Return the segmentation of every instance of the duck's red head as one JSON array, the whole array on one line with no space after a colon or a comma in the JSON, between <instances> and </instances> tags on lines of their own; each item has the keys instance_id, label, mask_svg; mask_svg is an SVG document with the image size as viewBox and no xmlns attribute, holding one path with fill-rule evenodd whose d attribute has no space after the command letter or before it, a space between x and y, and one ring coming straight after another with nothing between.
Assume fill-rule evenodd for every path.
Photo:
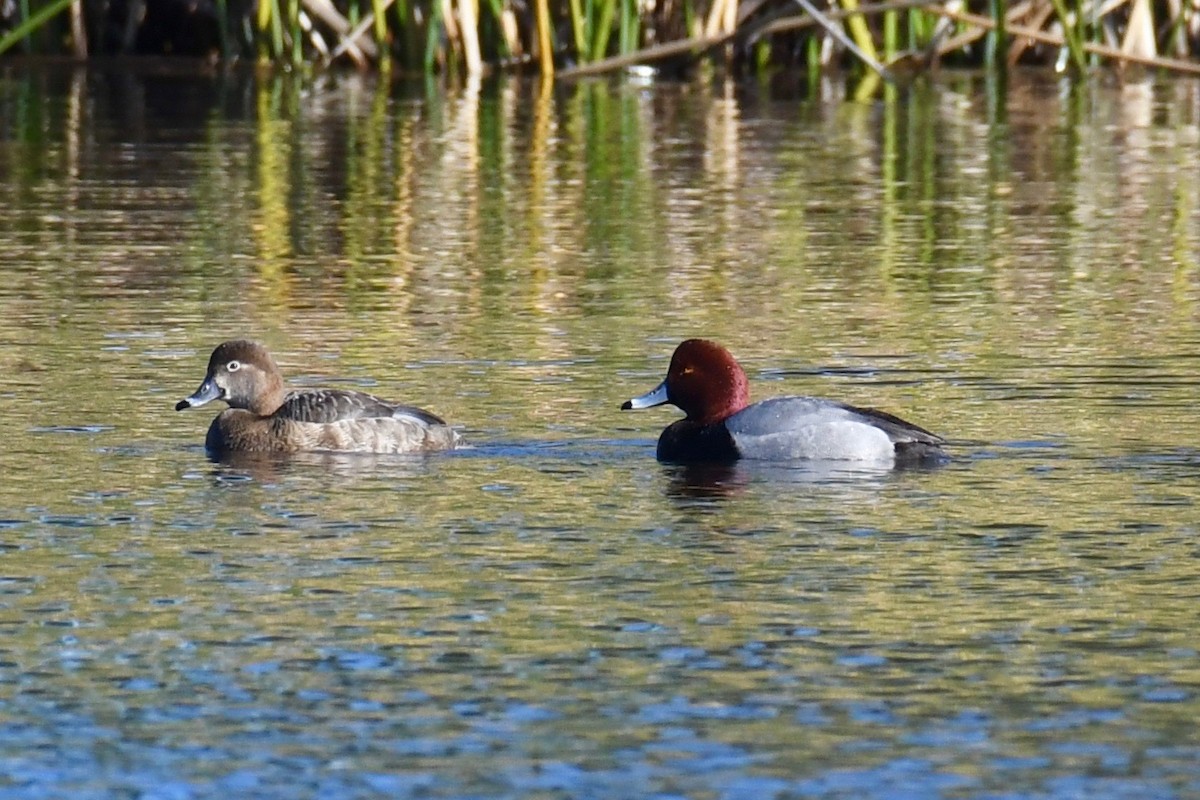
<instances>
[{"instance_id":1,"label":"duck's red head","mask_svg":"<svg viewBox=\"0 0 1200 800\"><path fill-rule=\"evenodd\" d=\"M666 403L675 405L685 412L688 420L703 425L718 423L749 405L749 386L744 371L729 352L717 343L702 339L690 339L681 343L674 352L666 378L655 390L626 402L621 409L645 408Z\"/></svg>"}]
</instances>

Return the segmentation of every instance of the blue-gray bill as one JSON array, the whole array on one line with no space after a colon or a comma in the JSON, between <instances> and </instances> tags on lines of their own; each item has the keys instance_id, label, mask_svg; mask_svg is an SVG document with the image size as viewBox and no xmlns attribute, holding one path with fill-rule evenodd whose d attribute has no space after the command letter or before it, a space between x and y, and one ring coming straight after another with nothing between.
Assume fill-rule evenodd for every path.
<instances>
[{"instance_id":1,"label":"blue-gray bill","mask_svg":"<svg viewBox=\"0 0 1200 800\"><path fill-rule=\"evenodd\" d=\"M175 405L175 410L179 411L204 405L223 396L223 391L212 379L206 379L197 390L195 393L180 401Z\"/></svg>"},{"instance_id":2,"label":"blue-gray bill","mask_svg":"<svg viewBox=\"0 0 1200 800\"><path fill-rule=\"evenodd\" d=\"M621 407L621 410L641 409L648 408L664 404L669 402L667 383L665 380L654 389L647 393L624 402Z\"/></svg>"}]
</instances>

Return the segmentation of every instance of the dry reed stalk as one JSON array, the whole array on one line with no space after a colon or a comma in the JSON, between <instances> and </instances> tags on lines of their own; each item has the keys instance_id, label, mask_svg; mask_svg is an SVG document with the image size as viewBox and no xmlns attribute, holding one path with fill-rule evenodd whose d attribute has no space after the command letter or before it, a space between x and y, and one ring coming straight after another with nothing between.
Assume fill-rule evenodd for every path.
<instances>
[{"instance_id":1,"label":"dry reed stalk","mask_svg":"<svg viewBox=\"0 0 1200 800\"><path fill-rule=\"evenodd\" d=\"M799 5L828 33L830 37L838 42L881 77L890 82L894 81L894 77L890 73L874 56L874 48L868 36L868 40L870 52L861 47L845 33L839 25L835 24L833 17L829 16L818 10L811 0L793 0ZM857 17L861 20L861 12L856 9L852 10L847 8L844 17L849 20ZM850 4L854 0L845 0Z\"/></svg>"},{"instance_id":2,"label":"dry reed stalk","mask_svg":"<svg viewBox=\"0 0 1200 800\"><path fill-rule=\"evenodd\" d=\"M826 33L799 37L800 49L778 48L777 53L801 53L806 42L819 44L830 54L835 40L882 76L888 73L878 62L875 37L881 36L890 58L903 34L897 10L914 9L907 22L909 40L919 43L929 62L964 49L990 31L1002 31L995 41L1005 48L1006 63L1015 65L1034 44L1067 49L1075 69L1082 73L1099 58L1189 74L1200 74L1194 52L1200 32L1200 0L1010 0L993 0L986 15L962 10L967 0L901 0L872 4L864 0L829 0L834 9L819 0L793 0L804 8L803 15L779 18L789 11L786 0L711 0L707 8L697 9L693 0L585 0L489 0L485 7L476 0L259 0L246 6L240 18L227 18L229 0L212 2L220 30L220 49L229 59L238 56L237 26L256 20L245 27L262 60L318 59L327 63L345 55L362 69L385 61L390 49L409 53L425 38L425 68L462 67L469 76L486 71L485 53L518 56L504 63L515 67L533 60L520 58L522 50L535 54L542 75L553 77L556 22L567 37L561 44L580 64L558 72L562 77L576 77L674 57L696 57L724 45L726 59L743 58L752 70L768 65L771 48L752 48L763 37L820 26ZM0 51L18 44L68 52L82 59L103 42L88 42L88 31L101 29L110 4L73 0L42 0L43 5L0 36ZM120 15L120 38L129 47L139 33L140 15ZM634 51L642 38L657 40L681 26L696 35ZM620 30L619 56L606 58L610 36ZM345 9L371 10L351 26ZM129 0L134 10L156 0ZM889 14L881 23L866 21L880 12ZM990 65L999 54L989 52L984 61ZM729 47L734 39L752 49ZM384 15L393 6L403 12Z\"/></svg>"},{"instance_id":3,"label":"dry reed stalk","mask_svg":"<svg viewBox=\"0 0 1200 800\"><path fill-rule=\"evenodd\" d=\"M467 73L472 76L480 75L483 70L478 34L478 23L475 0L458 0L457 4L458 8L460 26L463 42Z\"/></svg>"},{"instance_id":4,"label":"dry reed stalk","mask_svg":"<svg viewBox=\"0 0 1200 800\"><path fill-rule=\"evenodd\" d=\"M555 71L551 41L551 24L548 4L547 0L535 0L535 10L538 39L538 57L541 73L545 79L553 76Z\"/></svg>"},{"instance_id":5,"label":"dry reed stalk","mask_svg":"<svg viewBox=\"0 0 1200 800\"><path fill-rule=\"evenodd\" d=\"M708 16L704 26L704 35L709 36L716 36L726 32L730 29L726 25L726 20L728 16L725 9L732 3L736 13L736 0L715 0L710 8Z\"/></svg>"},{"instance_id":6,"label":"dry reed stalk","mask_svg":"<svg viewBox=\"0 0 1200 800\"><path fill-rule=\"evenodd\" d=\"M1133 0L1131 13L1127 25L1126 32L1121 45L1121 50L1123 54L1152 58L1157 56L1157 47L1152 10L1148 0Z\"/></svg>"},{"instance_id":7,"label":"dry reed stalk","mask_svg":"<svg viewBox=\"0 0 1200 800\"><path fill-rule=\"evenodd\" d=\"M351 31L351 26L349 22L337 9L330 0L302 0L302 6L309 14L318 19L341 38L345 39ZM369 39L362 39L347 45L345 52L357 61L356 55L362 59L363 64L378 57L378 51L374 42Z\"/></svg>"},{"instance_id":8,"label":"dry reed stalk","mask_svg":"<svg viewBox=\"0 0 1200 800\"><path fill-rule=\"evenodd\" d=\"M82 4L81 0L75 0L70 7L70 18L71 38L73 54L77 59L86 59L88 54L87 37Z\"/></svg>"},{"instance_id":9,"label":"dry reed stalk","mask_svg":"<svg viewBox=\"0 0 1200 800\"><path fill-rule=\"evenodd\" d=\"M1008 19L1007 25L1009 33L1013 40L1007 58L1007 62L1010 67L1015 66L1023 53L1035 42L1031 39L1012 35L1011 26L1015 23L1020 24L1020 17ZM1054 13L1054 9L1049 2L1042 2L1030 10L1032 17L1024 22L1025 26L1040 30Z\"/></svg>"},{"instance_id":10,"label":"dry reed stalk","mask_svg":"<svg viewBox=\"0 0 1200 800\"><path fill-rule=\"evenodd\" d=\"M433 0L440 5L442 23L445 30L446 38L452 49L457 50L461 43L461 37L458 26L458 22L454 13L453 6L453 0Z\"/></svg>"},{"instance_id":11,"label":"dry reed stalk","mask_svg":"<svg viewBox=\"0 0 1200 800\"><path fill-rule=\"evenodd\" d=\"M365 33L375 23L377 18L374 12L370 12L361 21L340 40L333 50L326 54L325 62L329 63L335 60L343 54L348 52ZM383 0L379 5L379 13L383 13L393 4L395 0Z\"/></svg>"},{"instance_id":12,"label":"dry reed stalk","mask_svg":"<svg viewBox=\"0 0 1200 800\"><path fill-rule=\"evenodd\" d=\"M515 14L511 7L504 7L499 22L508 53L513 59L519 59L522 55L522 46L519 25Z\"/></svg>"},{"instance_id":13,"label":"dry reed stalk","mask_svg":"<svg viewBox=\"0 0 1200 800\"><path fill-rule=\"evenodd\" d=\"M1120 62L1125 62L1188 74L1200 75L1200 63L1180 59L1157 57L1145 57L1134 54L1127 54L1116 48L1091 42L1084 42L1082 46L1084 51ZM1043 43L1061 47L1066 45L1063 36L1027 27L1013 25L1008 27L1009 33L1014 36L1021 36ZM945 16L970 24L990 29L995 26L994 20L984 16L963 12L954 12L935 6L926 8L929 12Z\"/></svg>"}]
</instances>

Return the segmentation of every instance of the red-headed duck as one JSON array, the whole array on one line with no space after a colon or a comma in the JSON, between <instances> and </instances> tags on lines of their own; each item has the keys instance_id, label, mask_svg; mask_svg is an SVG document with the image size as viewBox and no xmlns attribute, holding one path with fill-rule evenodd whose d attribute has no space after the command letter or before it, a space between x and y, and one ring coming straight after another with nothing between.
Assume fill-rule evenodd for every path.
<instances>
[{"instance_id":1,"label":"red-headed duck","mask_svg":"<svg viewBox=\"0 0 1200 800\"><path fill-rule=\"evenodd\" d=\"M273 358L261 344L246 340L234 340L221 343L211 354L205 378L197 391L177 404L177 411L204 405L214 400L223 400L230 406L213 420L206 438L206 448L213 453L327 451L373 453L414 453L452 449L460 442L457 434L444 420L420 408L389 403L367 393L344 390L288 390Z\"/></svg>"},{"instance_id":2,"label":"red-headed duck","mask_svg":"<svg viewBox=\"0 0 1200 800\"><path fill-rule=\"evenodd\" d=\"M642 409L669 403L683 410L687 416L667 427L658 440L657 459L670 462L727 462L742 459L789 460L810 459L868 461L877 463L910 464L942 459L943 438L888 413L870 408L859 408L831 400L809 397L775 397L750 406L748 381L742 368L726 349L713 341L689 338L675 349L665 380L651 392L624 402L621 409Z\"/></svg>"}]
</instances>

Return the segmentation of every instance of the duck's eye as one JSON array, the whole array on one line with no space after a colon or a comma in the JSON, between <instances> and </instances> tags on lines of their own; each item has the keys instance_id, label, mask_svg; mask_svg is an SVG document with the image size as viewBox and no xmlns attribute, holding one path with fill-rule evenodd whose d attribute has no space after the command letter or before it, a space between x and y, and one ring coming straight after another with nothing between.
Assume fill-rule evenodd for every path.
<instances>
[{"instance_id":1,"label":"duck's eye","mask_svg":"<svg viewBox=\"0 0 1200 800\"><path fill-rule=\"evenodd\" d=\"M235 372L240 369L241 365L239 361L235 360L231 360L226 366L227 371L231 372Z\"/></svg>"}]
</instances>

